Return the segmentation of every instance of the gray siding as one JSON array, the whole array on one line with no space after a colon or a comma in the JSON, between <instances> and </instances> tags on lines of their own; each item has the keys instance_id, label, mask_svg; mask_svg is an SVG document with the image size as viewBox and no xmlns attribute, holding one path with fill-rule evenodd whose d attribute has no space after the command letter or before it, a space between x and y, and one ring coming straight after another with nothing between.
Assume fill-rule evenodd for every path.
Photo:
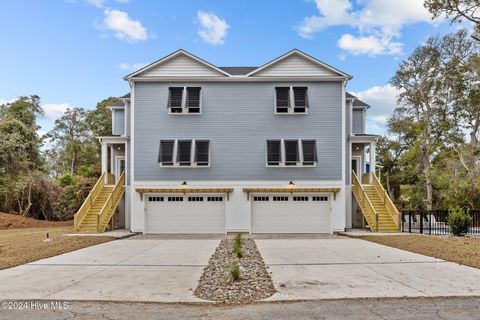
<instances>
[{"instance_id":1,"label":"gray siding","mask_svg":"<svg viewBox=\"0 0 480 320\"><path fill-rule=\"evenodd\" d=\"M345 129L346 149L346 156L345 161L346 161L345 165L346 175L346 183L347 185L351 183L351 147L349 139L351 127L351 122L350 117L352 110L352 108L349 101L347 101L346 104L346 125Z\"/></svg>"},{"instance_id":2,"label":"gray siding","mask_svg":"<svg viewBox=\"0 0 480 320\"><path fill-rule=\"evenodd\" d=\"M216 82L202 83L202 115L169 115L166 107L169 83L135 83L134 151L135 155L135 180L301 180L341 180L341 171L344 167L341 161L342 147L342 128L341 124L342 106L342 82L282 83L224 83ZM266 140L280 138L308 138L317 140L318 163L316 168L266 168ZM157 163L160 139L210 139L210 168L161 168ZM289 85L308 86L310 109L308 115L274 115L274 86ZM175 83L175 86L197 86L200 84Z\"/></svg>"},{"instance_id":3,"label":"gray siding","mask_svg":"<svg viewBox=\"0 0 480 320\"><path fill-rule=\"evenodd\" d=\"M125 135L125 110L115 109L113 111L113 120L112 118L113 126L113 135Z\"/></svg>"},{"instance_id":4,"label":"gray siding","mask_svg":"<svg viewBox=\"0 0 480 320\"><path fill-rule=\"evenodd\" d=\"M363 109L354 109L353 112L352 123L353 121L353 126L352 128L353 134L361 133L365 133L365 124L364 113Z\"/></svg>"}]
</instances>

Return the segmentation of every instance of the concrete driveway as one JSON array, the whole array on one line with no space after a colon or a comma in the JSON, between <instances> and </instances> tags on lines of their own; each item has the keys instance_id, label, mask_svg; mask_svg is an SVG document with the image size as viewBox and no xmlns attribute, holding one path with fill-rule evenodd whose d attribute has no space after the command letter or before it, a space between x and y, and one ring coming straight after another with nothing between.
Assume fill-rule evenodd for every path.
<instances>
[{"instance_id":1,"label":"concrete driveway","mask_svg":"<svg viewBox=\"0 0 480 320\"><path fill-rule=\"evenodd\" d=\"M132 238L123 240L117 240L38 261L6 270L0 271L0 300L11 299L48 299L71 300L137 301L188 302L203 301L192 295L203 271L220 240L193 240L139 239Z\"/></svg>"},{"instance_id":2,"label":"concrete driveway","mask_svg":"<svg viewBox=\"0 0 480 320\"><path fill-rule=\"evenodd\" d=\"M401 297L465 296L480 296L480 270L409 252L362 240L337 237L329 239L256 239L257 246L265 261L278 293L267 300L318 299Z\"/></svg>"}]
</instances>

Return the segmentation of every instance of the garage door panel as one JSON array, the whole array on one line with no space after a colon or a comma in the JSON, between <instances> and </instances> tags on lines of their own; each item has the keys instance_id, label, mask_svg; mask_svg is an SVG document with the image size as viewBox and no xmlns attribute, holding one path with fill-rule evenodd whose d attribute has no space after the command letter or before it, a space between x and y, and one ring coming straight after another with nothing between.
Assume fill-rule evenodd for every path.
<instances>
[{"instance_id":1,"label":"garage door panel","mask_svg":"<svg viewBox=\"0 0 480 320\"><path fill-rule=\"evenodd\" d=\"M146 233L225 233L225 211L224 196L189 195L188 196L163 196L163 201L148 201L146 208Z\"/></svg>"},{"instance_id":2,"label":"garage door panel","mask_svg":"<svg viewBox=\"0 0 480 320\"><path fill-rule=\"evenodd\" d=\"M280 196L265 195L258 195L253 197L252 202L252 232L257 233L331 233L330 218L331 213L330 208L330 202L328 196L318 195L313 196L309 195L300 195L294 196L288 195L279 195L282 197L288 197L288 201L275 201Z\"/></svg>"}]
</instances>

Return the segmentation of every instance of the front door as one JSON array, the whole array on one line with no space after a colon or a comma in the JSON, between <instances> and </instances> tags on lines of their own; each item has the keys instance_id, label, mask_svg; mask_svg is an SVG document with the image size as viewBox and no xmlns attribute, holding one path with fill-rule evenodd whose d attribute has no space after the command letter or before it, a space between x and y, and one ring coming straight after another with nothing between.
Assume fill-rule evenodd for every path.
<instances>
[{"instance_id":1,"label":"front door","mask_svg":"<svg viewBox=\"0 0 480 320\"><path fill-rule=\"evenodd\" d=\"M119 180L121 173L125 171L125 157L123 156L119 156L117 157L116 158L116 165L115 180L118 181L118 178Z\"/></svg>"}]
</instances>

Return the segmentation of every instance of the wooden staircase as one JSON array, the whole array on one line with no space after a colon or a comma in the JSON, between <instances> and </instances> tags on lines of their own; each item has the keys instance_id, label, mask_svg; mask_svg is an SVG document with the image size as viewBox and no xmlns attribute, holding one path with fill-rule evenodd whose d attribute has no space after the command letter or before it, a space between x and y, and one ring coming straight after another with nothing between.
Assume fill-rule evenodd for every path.
<instances>
[{"instance_id":1,"label":"wooden staircase","mask_svg":"<svg viewBox=\"0 0 480 320\"><path fill-rule=\"evenodd\" d=\"M104 232L112 218L119 203L122 198L124 193L125 176L123 172L116 185L105 185L105 174L102 175L97 182L74 217L74 227L76 232L85 233L93 233Z\"/></svg>"},{"instance_id":2,"label":"wooden staircase","mask_svg":"<svg viewBox=\"0 0 480 320\"><path fill-rule=\"evenodd\" d=\"M360 184L355 172L352 171L353 183L353 193L370 228L371 232L399 232L400 228L399 218L400 216L398 211L392 201L376 176L373 172L373 184Z\"/></svg>"}]
</instances>

